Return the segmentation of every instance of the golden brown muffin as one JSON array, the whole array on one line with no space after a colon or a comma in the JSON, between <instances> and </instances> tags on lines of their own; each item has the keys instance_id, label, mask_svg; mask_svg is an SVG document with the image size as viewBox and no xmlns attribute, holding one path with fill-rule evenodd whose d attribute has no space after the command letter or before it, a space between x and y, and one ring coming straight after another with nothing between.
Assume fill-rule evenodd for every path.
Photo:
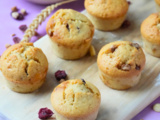
<instances>
[{"instance_id":1,"label":"golden brown muffin","mask_svg":"<svg viewBox=\"0 0 160 120\"><path fill-rule=\"evenodd\" d=\"M56 112L56 119L59 120L95 120L97 116L101 100L101 96L99 91L94 85L89 82L83 80L77 79L72 79L74 80L70 80L63 82L57 86L54 90L51 95L51 102L53 107Z\"/></svg>"},{"instance_id":2,"label":"golden brown muffin","mask_svg":"<svg viewBox=\"0 0 160 120\"><path fill-rule=\"evenodd\" d=\"M156 57L160 57L160 17L158 13L154 13L152 14L143 21L141 25L141 33L143 41L143 44L145 51L152 55Z\"/></svg>"},{"instance_id":3,"label":"golden brown muffin","mask_svg":"<svg viewBox=\"0 0 160 120\"><path fill-rule=\"evenodd\" d=\"M94 25L96 29L102 30L106 30L106 31L110 30L114 30L120 27L125 19L128 9L128 4L126 0L85 0L85 7L88 13L88 15L90 19Z\"/></svg>"},{"instance_id":4,"label":"golden brown muffin","mask_svg":"<svg viewBox=\"0 0 160 120\"><path fill-rule=\"evenodd\" d=\"M50 18L47 24L46 30L51 40L51 44L52 44L54 50L54 54L61 58L66 59L78 59L86 55L90 46L94 32L94 27L93 25L87 17L80 13L71 9L60 9Z\"/></svg>"},{"instance_id":5,"label":"golden brown muffin","mask_svg":"<svg viewBox=\"0 0 160 120\"><path fill-rule=\"evenodd\" d=\"M1 71L6 79L8 87L12 90L18 92L24 93L31 92L37 89L44 83L48 68L48 62L46 57L42 51L41 49L34 47L32 43L18 43L20 44L16 44L8 48L2 55L0 61L0 67Z\"/></svg>"},{"instance_id":6,"label":"golden brown muffin","mask_svg":"<svg viewBox=\"0 0 160 120\"><path fill-rule=\"evenodd\" d=\"M108 44L103 47L99 52L97 62L99 70L99 74L101 79L105 84L111 88L120 90L127 89L131 87L136 85L139 81L141 75L141 71L143 70L145 63L145 56L141 47L136 43L132 43L128 41L117 41Z\"/></svg>"},{"instance_id":7,"label":"golden brown muffin","mask_svg":"<svg viewBox=\"0 0 160 120\"><path fill-rule=\"evenodd\" d=\"M156 8L159 13L160 11L160 0L155 0Z\"/></svg>"}]
</instances>

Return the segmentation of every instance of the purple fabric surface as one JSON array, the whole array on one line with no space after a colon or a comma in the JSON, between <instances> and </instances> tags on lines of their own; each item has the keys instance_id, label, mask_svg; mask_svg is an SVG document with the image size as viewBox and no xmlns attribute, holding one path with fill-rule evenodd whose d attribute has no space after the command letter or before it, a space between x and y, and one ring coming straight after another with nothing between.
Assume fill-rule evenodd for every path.
<instances>
[{"instance_id":1,"label":"purple fabric surface","mask_svg":"<svg viewBox=\"0 0 160 120\"><path fill-rule=\"evenodd\" d=\"M159 103L160 103L160 97L158 98L149 105L142 111L131 120L142 120L140 119L145 120L160 120L160 113L153 111L153 109L152 109L154 104Z\"/></svg>"},{"instance_id":2,"label":"purple fabric surface","mask_svg":"<svg viewBox=\"0 0 160 120\"><path fill-rule=\"evenodd\" d=\"M5 44L14 44L12 38L13 38L12 36L13 32L17 36L21 38L22 38L23 34L23 32L19 30L19 26L23 24L29 25L31 22L41 10L46 7L46 6L34 4L29 2L26 1L28 0L0 0L0 9L1 7L0 13L1 17L0 18L0 33L1 37L0 44L0 56L5 50ZM136 116L131 120L141 120L139 119L148 120L160 120L160 113L157 113L152 110L152 108L153 104L158 103L160 103L160 97L152 103ZM11 17L10 12L11 14L11 9L13 6L17 6L20 9L25 8L28 13L24 20L20 21L15 20ZM76 2L72 2L71 4L67 4L60 7L61 8L71 8L80 11L84 9L84 5L83 4L84 0L79 0ZM47 20L39 27L38 32L40 35L36 37L33 37L32 42L36 41L39 37L44 35L46 34L45 29L46 24ZM0 120L2 119L4 120L0 115Z\"/></svg>"}]
</instances>

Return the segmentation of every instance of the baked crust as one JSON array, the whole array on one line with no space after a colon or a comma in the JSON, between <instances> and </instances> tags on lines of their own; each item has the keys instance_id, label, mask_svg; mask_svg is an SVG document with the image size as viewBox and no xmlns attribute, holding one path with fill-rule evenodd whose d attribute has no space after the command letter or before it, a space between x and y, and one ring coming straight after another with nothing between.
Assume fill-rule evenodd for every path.
<instances>
[{"instance_id":1,"label":"baked crust","mask_svg":"<svg viewBox=\"0 0 160 120\"><path fill-rule=\"evenodd\" d=\"M111 77L116 79L117 78L130 78L134 76L138 76L141 72L143 69L145 65L145 56L141 47L137 48L131 45L132 43L128 41L115 41L117 42L113 42L106 45L101 49L98 55L97 62L100 71L101 71L105 74ZM124 63L125 66L126 64L130 66L130 69L126 71L127 70L122 70L121 67ZM115 46L115 51L112 51L112 47ZM139 66L139 70L136 69L136 66Z\"/></svg>"},{"instance_id":2,"label":"baked crust","mask_svg":"<svg viewBox=\"0 0 160 120\"><path fill-rule=\"evenodd\" d=\"M128 4L126 0L85 0L85 7L88 12L89 13L94 16L97 17L105 19L108 18L106 19L113 18L118 18L125 15L127 13L129 5Z\"/></svg>"},{"instance_id":3,"label":"baked crust","mask_svg":"<svg viewBox=\"0 0 160 120\"><path fill-rule=\"evenodd\" d=\"M63 46L71 48L78 48L82 45L85 44L90 43L94 34L94 27L93 25L88 18L84 15L78 12L71 9L60 9L50 18L47 24L46 30L48 35L50 36L51 40L52 40L58 44L59 46Z\"/></svg>"},{"instance_id":4,"label":"baked crust","mask_svg":"<svg viewBox=\"0 0 160 120\"><path fill-rule=\"evenodd\" d=\"M145 39L153 44L155 44L160 45L160 28L157 27L158 23L160 26L160 17L158 13L154 13L152 14L143 21L141 25L141 34Z\"/></svg>"},{"instance_id":5,"label":"baked crust","mask_svg":"<svg viewBox=\"0 0 160 120\"><path fill-rule=\"evenodd\" d=\"M19 89L23 89L21 86L28 86L32 87L32 90L34 90L34 87L37 88L41 87L39 86L37 87L36 85L42 85L42 80L44 81L47 73L48 67L48 62L46 57L42 51L42 50L33 46L33 43L21 43L13 45L6 50L2 55L0 61L0 68L2 72L6 79L10 81L11 82L9 82L12 89L12 83L15 91L20 92L32 92L26 89L26 91L20 90L21 91L16 90L20 87L22 88ZM39 80L40 84L38 82ZM16 86L17 88L17 89L15 88ZM33 84L36 83L38 84ZM16 85L17 83L17 87Z\"/></svg>"},{"instance_id":6,"label":"baked crust","mask_svg":"<svg viewBox=\"0 0 160 120\"><path fill-rule=\"evenodd\" d=\"M160 0L155 0L155 1L159 6L160 4Z\"/></svg>"}]
</instances>

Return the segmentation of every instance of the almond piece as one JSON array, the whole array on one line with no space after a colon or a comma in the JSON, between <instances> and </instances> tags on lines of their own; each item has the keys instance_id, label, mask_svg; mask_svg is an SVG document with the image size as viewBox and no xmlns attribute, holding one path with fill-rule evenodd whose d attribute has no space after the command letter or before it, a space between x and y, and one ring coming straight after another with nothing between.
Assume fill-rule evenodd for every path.
<instances>
[{"instance_id":1,"label":"almond piece","mask_svg":"<svg viewBox=\"0 0 160 120\"><path fill-rule=\"evenodd\" d=\"M96 54L96 53L95 49L93 45L91 45L89 49L90 56L95 56Z\"/></svg>"},{"instance_id":2,"label":"almond piece","mask_svg":"<svg viewBox=\"0 0 160 120\"><path fill-rule=\"evenodd\" d=\"M18 10L19 9L15 6L11 8L12 13L13 12L17 12Z\"/></svg>"}]
</instances>

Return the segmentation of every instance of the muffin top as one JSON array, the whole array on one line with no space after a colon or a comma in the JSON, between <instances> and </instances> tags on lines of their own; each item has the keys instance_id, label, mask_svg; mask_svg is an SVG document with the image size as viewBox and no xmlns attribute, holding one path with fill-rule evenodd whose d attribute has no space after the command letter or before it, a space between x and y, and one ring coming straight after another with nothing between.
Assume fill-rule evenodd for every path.
<instances>
[{"instance_id":1,"label":"muffin top","mask_svg":"<svg viewBox=\"0 0 160 120\"><path fill-rule=\"evenodd\" d=\"M139 75L139 73L143 70L145 63L145 56L141 47L136 43L132 43L128 41L115 41L117 42L113 42L106 45L101 49L98 55L97 63L100 70L106 74L113 77L117 77L128 78L132 76Z\"/></svg>"},{"instance_id":2,"label":"muffin top","mask_svg":"<svg viewBox=\"0 0 160 120\"><path fill-rule=\"evenodd\" d=\"M128 6L129 6L126 0L85 0L85 7L88 12L94 16L101 18L117 18L122 16L126 14L128 10Z\"/></svg>"},{"instance_id":3,"label":"muffin top","mask_svg":"<svg viewBox=\"0 0 160 120\"><path fill-rule=\"evenodd\" d=\"M154 13L152 14L143 21L141 25L141 33L144 38L150 42L154 44L156 44L160 45L160 15L158 13Z\"/></svg>"},{"instance_id":4,"label":"muffin top","mask_svg":"<svg viewBox=\"0 0 160 120\"><path fill-rule=\"evenodd\" d=\"M13 81L24 83L30 81L30 82L34 81L39 80L45 77L46 73L48 69L48 62L46 57L42 51L42 50L33 46L33 43L21 43L13 45L6 50L2 55L0 59L0 68L3 74L8 80Z\"/></svg>"},{"instance_id":5,"label":"muffin top","mask_svg":"<svg viewBox=\"0 0 160 120\"><path fill-rule=\"evenodd\" d=\"M91 41L94 33L94 27L93 25L88 18L84 15L78 12L71 9L60 9L50 18L47 24L46 30L48 35L49 35L52 40L56 42L60 45L72 47L76 46L80 46L82 44L87 43Z\"/></svg>"},{"instance_id":6,"label":"muffin top","mask_svg":"<svg viewBox=\"0 0 160 120\"><path fill-rule=\"evenodd\" d=\"M82 117L87 115L90 114L98 109L100 104L101 98L99 90L92 84L89 82L83 80L77 79L72 79L74 80L70 80L63 82L57 86L54 90L51 95L51 102L54 109L60 114L66 117L69 117L76 118L80 116Z\"/></svg>"},{"instance_id":7,"label":"muffin top","mask_svg":"<svg viewBox=\"0 0 160 120\"><path fill-rule=\"evenodd\" d=\"M159 6L160 4L160 0L155 0L155 1Z\"/></svg>"}]
</instances>

